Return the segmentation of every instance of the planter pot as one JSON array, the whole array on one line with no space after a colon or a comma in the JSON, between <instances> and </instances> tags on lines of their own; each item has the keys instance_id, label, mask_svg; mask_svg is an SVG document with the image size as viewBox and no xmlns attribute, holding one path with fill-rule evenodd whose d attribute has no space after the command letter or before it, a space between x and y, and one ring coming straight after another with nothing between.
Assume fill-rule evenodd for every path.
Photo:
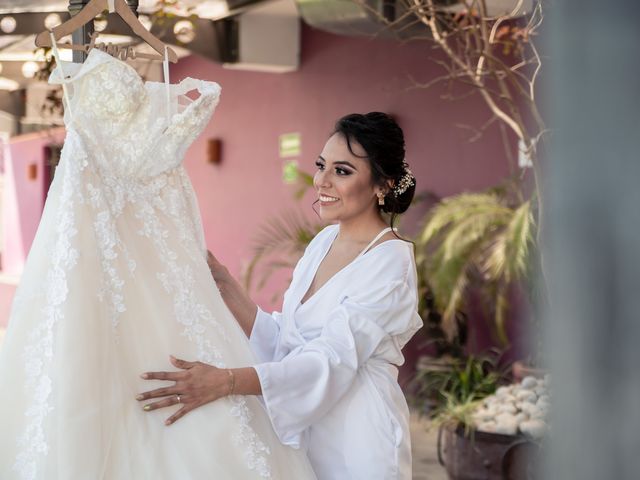
<instances>
[{"instance_id":1,"label":"planter pot","mask_svg":"<svg viewBox=\"0 0 640 480\"><path fill-rule=\"evenodd\" d=\"M450 480L533 480L535 476L536 461L540 448L538 444L520 435L515 436L475 431L466 436L462 426L442 424L438 434L438 459L440 463L446 470Z\"/></svg>"}]
</instances>

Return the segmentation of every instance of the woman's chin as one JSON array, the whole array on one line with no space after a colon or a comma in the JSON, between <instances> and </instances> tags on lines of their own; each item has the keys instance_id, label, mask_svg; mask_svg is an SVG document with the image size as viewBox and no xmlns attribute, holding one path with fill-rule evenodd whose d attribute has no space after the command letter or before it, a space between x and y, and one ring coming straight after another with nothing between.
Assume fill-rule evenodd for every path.
<instances>
[{"instance_id":1,"label":"woman's chin","mask_svg":"<svg viewBox=\"0 0 640 480\"><path fill-rule=\"evenodd\" d=\"M320 207L318 213L322 221L327 223L336 222L339 220L339 216L338 212L332 211L331 207Z\"/></svg>"}]
</instances>

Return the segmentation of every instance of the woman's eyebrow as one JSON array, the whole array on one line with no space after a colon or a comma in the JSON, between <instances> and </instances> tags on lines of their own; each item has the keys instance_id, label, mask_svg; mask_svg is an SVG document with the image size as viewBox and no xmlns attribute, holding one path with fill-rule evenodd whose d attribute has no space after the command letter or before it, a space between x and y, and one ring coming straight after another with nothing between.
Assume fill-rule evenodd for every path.
<instances>
[{"instance_id":1,"label":"woman's eyebrow","mask_svg":"<svg viewBox=\"0 0 640 480\"><path fill-rule=\"evenodd\" d=\"M336 161L332 163L335 165L343 165L348 166L353 169L357 171L357 168L351 163L347 161ZM327 163L325 158L320 155L319 154L318 159L323 161L323 162Z\"/></svg>"}]
</instances>

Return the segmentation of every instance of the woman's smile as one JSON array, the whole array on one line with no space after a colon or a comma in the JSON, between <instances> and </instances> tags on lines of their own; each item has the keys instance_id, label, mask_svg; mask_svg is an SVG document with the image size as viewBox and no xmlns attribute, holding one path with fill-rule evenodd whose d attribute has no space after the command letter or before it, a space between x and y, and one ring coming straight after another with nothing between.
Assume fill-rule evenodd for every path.
<instances>
[{"instance_id":1,"label":"woman's smile","mask_svg":"<svg viewBox=\"0 0 640 480\"><path fill-rule=\"evenodd\" d=\"M339 198L323 194L320 194L318 198L319 198L320 204L322 206L329 206L334 205L338 200L339 202Z\"/></svg>"}]
</instances>

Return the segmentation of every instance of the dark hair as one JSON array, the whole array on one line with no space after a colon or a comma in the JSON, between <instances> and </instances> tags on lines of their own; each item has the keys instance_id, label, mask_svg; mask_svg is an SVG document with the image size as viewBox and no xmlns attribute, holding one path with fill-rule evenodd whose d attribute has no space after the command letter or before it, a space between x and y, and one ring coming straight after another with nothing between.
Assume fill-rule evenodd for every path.
<instances>
[{"instance_id":1,"label":"dark hair","mask_svg":"<svg viewBox=\"0 0 640 480\"><path fill-rule=\"evenodd\" d=\"M345 138L350 152L355 156L368 159L370 164L374 184L382 186L392 179L394 185L384 198L384 206L379 206L380 210L391 215L390 222L392 226L397 215L405 212L411 203L415 192L416 184L415 178L408 170L408 166L405 162L405 144L403 132L397 123L390 115L380 112L372 112L365 114L349 114L339 119L336 123L333 134L339 133ZM408 173L413 183L407 186L405 191L398 195L394 191ZM366 151L366 156L356 155L351 147L354 140Z\"/></svg>"}]
</instances>

